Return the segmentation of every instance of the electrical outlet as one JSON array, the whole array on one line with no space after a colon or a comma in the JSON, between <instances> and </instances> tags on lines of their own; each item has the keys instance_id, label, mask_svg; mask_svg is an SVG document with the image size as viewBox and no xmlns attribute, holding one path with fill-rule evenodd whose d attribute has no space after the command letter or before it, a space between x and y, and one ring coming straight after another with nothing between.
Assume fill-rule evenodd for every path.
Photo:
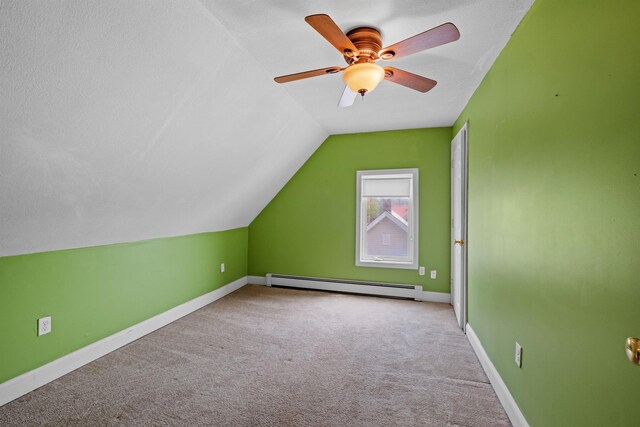
<instances>
[{"instance_id":1,"label":"electrical outlet","mask_svg":"<svg viewBox=\"0 0 640 427\"><path fill-rule=\"evenodd\" d=\"M44 335L50 333L51 331L51 318L52 317L49 316L38 319L38 336Z\"/></svg>"},{"instance_id":2,"label":"electrical outlet","mask_svg":"<svg viewBox=\"0 0 640 427\"><path fill-rule=\"evenodd\" d=\"M220 272L225 272L225 265L226 264L222 263L220 265Z\"/></svg>"},{"instance_id":3,"label":"electrical outlet","mask_svg":"<svg viewBox=\"0 0 640 427\"><path fill-rule=\"evenodd\" d=\"M432 279L436 279L437 275L437 271L435 270L431 270L430 273L430 278Z\"/></svg>"},{"instance_id":4,"label":"electrical outlet","mask_svg":"<svg viewBox=\"0 0 640 427\"><path fill-rule=\"evenodd\" d=\"M518 367L522 368L522 349L521 345L517 342L515 344L515 361Z\"/></svg>"},{"instance_id":5,"label":"electrical outlet","mask_svg":"<svg viewBox=\"0 0 640 427\"><path fill-rule=\"evenodd\" d=\"M424 266L420 266L419 269L419 274L420 276L424 276L425 274L425 268Z\"/></svg>"}]
</instances>

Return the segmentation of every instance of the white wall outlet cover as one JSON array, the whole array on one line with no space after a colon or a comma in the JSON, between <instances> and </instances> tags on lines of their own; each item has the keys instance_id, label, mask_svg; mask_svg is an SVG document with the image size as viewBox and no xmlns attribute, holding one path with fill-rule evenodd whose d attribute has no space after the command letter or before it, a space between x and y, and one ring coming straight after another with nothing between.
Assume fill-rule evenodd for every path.
<instances>
[{"instance_id":1,"label":"white wall outlet cover","mask_svg":"<svg viewBox=\"0 0 640 427\"><path fill-rule=\"evenodd\" d=\"M49 316L38 319L38 336L39 336L50 333L52 328L51 325L51 318L52 317Z\"/></svg>"},{"instance_id":2,"label":"white wall outlet cover","mask_svg":"<svg viewBox=\"0 0 640 427\"><path fill-rule=\"evenodd\" d=\"M518 367L522 367L522 349L521 345L517 342L515 344L515 361Z\"/></svg>"},{"instance_id":3,"label":"white wall outlet cover","mask_svg":"<svg viewBox=\"0 0 640 427\"><path fill-rule=\"evenodd\" d=\"M220 270L221 272L225 272L225 265L226 264L222 263L220 265Z\"/></svg>"},{"instance_id":4,"label":"white wall outlet cover","mask_svg":"<svg viewBox=\"0 0 640 427\"><path fill-rule=\"evenodd\" d=\"M419 275L424 276L425 274L425 268L424 266L420 266L419 269Z\"/></svg>"},{"instance_id":5,"label":"white wall outlet cover","mask_svg":"<svg viewBox=\"0 0 640 427\"><path fill-rule=\"evenodd\" d=\"M431 270L430 273L430 278L432 279L436 279L437 275L437 270Z\"/></svg>"}]
</instances>

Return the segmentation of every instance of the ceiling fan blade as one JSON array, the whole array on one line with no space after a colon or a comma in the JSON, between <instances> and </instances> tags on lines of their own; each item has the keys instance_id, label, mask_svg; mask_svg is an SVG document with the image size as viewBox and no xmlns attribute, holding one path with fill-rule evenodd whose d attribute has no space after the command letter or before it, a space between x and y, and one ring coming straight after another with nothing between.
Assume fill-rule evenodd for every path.
<instances>
[{"instance_id":1,"label":"ceiling fan blade","mask_svg":"<svg viewBox=\"0 0 640 427\"><path fill-rule=\"evenodd\" d=\"M424 93L436 86L437 82L434 80L392 67L385 67L385 80L387 80Z\"/></svg>"},{"instance_id":2,"label":"ceiling fan blade","mask_svg":"<svg viewBox=\"0 0 640 427\"><path fill-rule=\"evenodd\" d=\"M357 93L352 91L349 87L345 85L345 88L339 101L338 107L347 107L351 106L354 102L357 96Z\"/></svg>"},{"instance_id":3,"label":"ceiling fan blade","mask_svg":"<svg viewBox=\"0 0 640 427\"><path fill-rule=\"evenodd\" d=\"M358 56L359 52L355 45L351 41L330 17L325 14L316 14L305 17L305 21L310 25L337 49L341 54L349 57Z\"/></svg>"},{"instance_id":4,"label":"ceiling fan blade","mask_svg":"<svg viewBox=\"0 0 640 427\"><path fill-rule=\"evenodd\" d=\"M273 79L278 83L285 83L302 79L319 76L329 74L333 74L339 72L342 68L335 66L331 67L313 70L282 76L280 76Z\"/></svg>"},{"instance_id":5,"label":"ceiling fan blade","mask_svg":"<svg viewBox=\"0 0 640 427\"><path fill-rule=\"evenodd\" d=\"M458 40L461 37L458 29L453 23L446 23L382 49L379 53L380 58L388 60L403 57L414 53L428 49Z\"/></svg>"}]
</instances>

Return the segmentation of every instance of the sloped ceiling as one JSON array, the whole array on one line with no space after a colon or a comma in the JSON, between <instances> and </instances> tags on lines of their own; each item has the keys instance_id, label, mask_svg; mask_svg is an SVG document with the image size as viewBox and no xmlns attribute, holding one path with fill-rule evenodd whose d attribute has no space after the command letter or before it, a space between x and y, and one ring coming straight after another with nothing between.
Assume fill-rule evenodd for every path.
<instances>
[{"instance_id":1,"label":"sloped ceiling","mask_svg":"<svg viewBox=\"0 0 640 427\"><path fill-rule=\"evenodd\" d=\"M531 0L473 1L253 1L197 0L186 1L0 1L0 256L100 245L247 226L329 133L451 125L529 6ZM329 13L345 29L361 23L382 27L386 41L395 42L446 21L456 22L462 33L461 41L401 60L393 65L439 80L438 88L425 96L391 84L384 85L348 111L335 107L342 88L338 75L284 85L273 83L273 76L341 63L338 53L303 21L305 14Z\"/></svg>"},{"instance_id":2,"label":"sloped ceiling","mask_svg":"<svg viewBox=\"0 0 640 427\"><path fill-rule=\"evenodd\" d=\"M289 94L274 86L268 74L204 6L196 1L122 1L20 1L0 3L0 90L2 102L0 106L0 256L122 242L247 226L328 134Z\"/></svg>"}]
</instances>

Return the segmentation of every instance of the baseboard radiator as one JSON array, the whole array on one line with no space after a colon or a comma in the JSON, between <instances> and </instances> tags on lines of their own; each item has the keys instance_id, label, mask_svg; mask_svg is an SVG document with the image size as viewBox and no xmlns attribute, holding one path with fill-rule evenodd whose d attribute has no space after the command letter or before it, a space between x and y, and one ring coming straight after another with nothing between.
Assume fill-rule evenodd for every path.
<instances>
[{"instance_id":1,"label":"baseboard radiator","mask_svg":"<svg viewBox=\"0 0 640 427\"><path fill-rule=\"evenodd\" d=\"M340 292L404 298L413 299L417 301L422 301L423 297L423 293L422 286L418 285L393 284L387 283L337 279L287 275L270 273L266 275L266 286L275 286Z\"/></svg>"}]
</instances>

